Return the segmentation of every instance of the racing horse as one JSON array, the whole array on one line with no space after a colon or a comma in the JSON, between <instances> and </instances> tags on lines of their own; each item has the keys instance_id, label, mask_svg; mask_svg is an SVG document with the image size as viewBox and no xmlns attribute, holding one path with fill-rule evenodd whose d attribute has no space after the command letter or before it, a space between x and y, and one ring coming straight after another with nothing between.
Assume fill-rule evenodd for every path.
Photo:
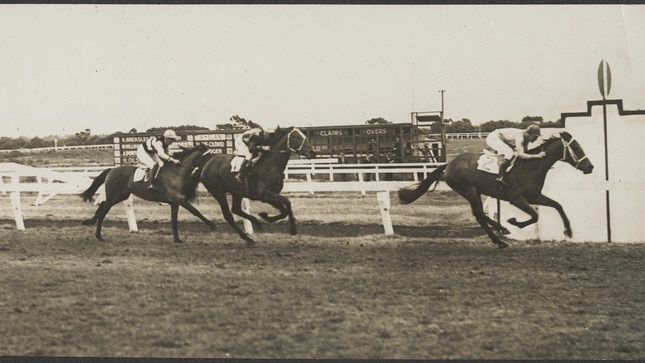
<instances>
[{"instance_id":1,"label":"racing horse","mask_svg":"<svg viewBox=\"0 0 645 363\"><path fill-rule=\"evenodd\" d=\"M80 195L84 201L92 201L95 193L101 185L105 183L105 200L99 204L94 216L90 219L83 221L83 225L92 225L96 223L96 238L100 241L104 241L101 232L103 221L109 211L114 205L127 199L132 194L149 201L168 203L171 208L171 215L174 241L178 243L182 242L179 236L177 219L179 206L181 206L196 216L214 230L216 224L203 216L190 202L196 195L196 191L187 190L188 186L187 181L190 175L196 173L196 169L203 165L211 156L207 146L200 144L192 148L184 148L172 156L181 161L177 164L167 163L159 170L157 177L159 188L148 189L148 182L134 182L134 176L137 166L120 166L104 170L101 174L96 177L90 187ZM197 185L189 186L196 189Z\"/></svg>"},{"instance_id":2,"label":"racing horse","mask_svg":"<svg viewBox=\"0 0 645 363\"><path fill-rule=\"evenodd\" d=\"M267 222L272 223L287 217L290 224L290 234L295 236L296 232L295 220L289 199L279 194L283 187L284 171L292 153L296 153L312 159L315 155L309 141L302 131L294 127L282 128L278 127L273 133L269 134L268 139L269 150L260 152L264 153L253 167L247 168L248 174L243 177L242 181L238 180L231 171L231 167L234 155L228 154L215 155L204 165L199 180L192 180L191 184L196 184L200 181L219 204L224 218L229 224L249 246L256 242L236 224L232 213L249 220L257 230L262 230L262 226L257 218L243 211L241 205L243 198L264 202L269 204L281 212L277 216L271 216L263 212L258 215ZM227 193L232 194L232 208L230 208L227 199Z\"/></svg>"},{"instance_id":3,"label":"racing horse","mask_svg":"<svg viewBox=\"0 0 645 363\"><path fill-rule=\"evenodd\" d=\"M509 223L521 228L537 222L539 213L529 204L548 206L557 210L561 217L565 228L564 234L569 237L573 236L570 223L561 205L556 201L549 198L542 194L542 190L547 173L556 161L563 161L568 163L585 174L591 173L594 167L580 145L569 132L563 131L549 139L545 140L543 144L526 152L534 154L544 151L546 155L542 158L536 159L519 159L507 174L506 179L509 185L505 186L496 180L497 175L477 170L477 161L481 154L475 153L462 153L449 162L437 168L415 187L401 188L398 193L399 199L402 204L409 204L423 195L434 184L443 179L451 188L470 202L473 215L492 241L500 248L508 247L493 231L491 226L503 234L511 233L496 221L485 215L481 198L482 194L507 201L521 210L529 214L530 218L525 221L518 221L514 218L508 219Z\"/></svg>"}]
</instances>

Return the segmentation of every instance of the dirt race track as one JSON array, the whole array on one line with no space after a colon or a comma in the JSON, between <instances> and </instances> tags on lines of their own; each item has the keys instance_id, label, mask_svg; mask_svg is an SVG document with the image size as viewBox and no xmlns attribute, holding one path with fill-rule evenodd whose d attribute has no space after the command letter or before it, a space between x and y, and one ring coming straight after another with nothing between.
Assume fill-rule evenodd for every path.
<instances>
[{"instance_id":1,"label":"dirt race track","mask_svg":"<svg viewBox=\"0 0 645 363\"><path fill-rule=\"evenodd\" d=\"M510 247L501 251L491 244L472 218L467 205L451 193L428 194L411 206L399 206L393 200L392 213L396 236L383 236L374 196L293 197L294 210L299 221L299 235L290 236L284 223L266 226L265 231L256 233L257 245L250 249L224 224L213 202L203 197L197 207L219 224L215 233L184 211L180 212L183 245L172 242L168 207L135 200L140 232L129 233L122 208L117 207L108 216L104 230L105 244L94 240L94 229L79 224L93 213L94 207L71 197L57 197L39 208L23 203L27 231L15 231L7 196L0 196L0 315L0 355L155 357L276 358L557 359L645 359L645 244L541 242L510 241ZM254 214L264 207L252 203Z\"/></svg>"}]
</instances>

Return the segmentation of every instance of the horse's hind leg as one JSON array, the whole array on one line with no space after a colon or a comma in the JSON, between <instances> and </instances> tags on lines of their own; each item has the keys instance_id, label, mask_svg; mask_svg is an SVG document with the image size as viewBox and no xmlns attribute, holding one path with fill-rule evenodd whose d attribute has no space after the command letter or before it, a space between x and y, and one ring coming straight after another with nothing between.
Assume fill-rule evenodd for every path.
<instances>
[{"instance_id":1,"label":"horse's hind leg","mask_svg":"<svg viewBox=\"0 0 645 363\"><path fill-rule=\"evenodd\" d=\"M487 234L494 244L495 244L501 249L508 247L508 244L504 242L494 233L489 224L492 224L500 227L500 231L504 229L503 227L493 220L485 215L481 199L481 195L475 190L461 190L454 189L462 196L469 201L473 215L477 221Z\"/></svg>"},{"instance_id":2,"label":"horse's hind leg","mask_svg":"<svg viewBox=\"0 0 645 363\"><path fill-rule=\"evenodd\" d=\"M231 212L225 194L221 193L213 193L209 191L217 201L220 205L223 216L232 228L237 232L240 237L246 241L248 246L255 244L255 241L249 236L237 225Z\"/></svg>"},{"instance_id":3,"label":"horse's hind leg","mask_svg":"<svg viewBox=\"0 0 645 363\"><path fill-rule=\"evenodd\" d=\"M95 218L97 219L97 223L95 235L99 241L104 241L101 233L103 221L107 214L114 205L128 198L127 197L122 200L117 200L119 201L109 203L106 201L103 202L97 211L97 215Z\"/></svg>"},{"instance_id":4,"label":"horse's hind leg","mask_svg":"<svg viewBox=\"0 0 645 363\"><path fill-rule=\"evenodd\" d=\"M250 221L252 224L254 229L257 229L258 231L262 231L263 227L259 220L253 216L243 211L241 204L242 204L243 197L234 195L232 197L232 206L231 211L235 214Z\"/></svg>"}]
</instances>

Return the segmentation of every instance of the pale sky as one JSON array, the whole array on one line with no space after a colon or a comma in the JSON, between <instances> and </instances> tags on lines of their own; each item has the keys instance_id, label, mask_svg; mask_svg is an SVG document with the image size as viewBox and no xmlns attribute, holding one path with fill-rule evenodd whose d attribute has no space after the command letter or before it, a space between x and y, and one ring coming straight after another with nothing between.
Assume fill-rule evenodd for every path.
<instances>
[{"instance_id":1,"label":"pale sky","mask_svg":"<svg viewBox=\"0 0 645 363\"><path fill-rule=\"evenodd\" d=\"M466 117L476 124L492 120L520 121L524 116L542 116L547 121L556 121L562 112L584 111L588 100L601 99L596 75L600 61L605 58L612 70L612 89L608 98L623 99L627 109L645 109L645 6L639 5L193 5L0 5L0 120L0 137L67 135L89 128L96 134L190 124L212 128L236 115L266 126L310 126L362 124L368 119L381 117L393 122L410 122L410 112L441 110L441 89L445 90L445 117L459 120Z\"/></svg>"}]
</instances>

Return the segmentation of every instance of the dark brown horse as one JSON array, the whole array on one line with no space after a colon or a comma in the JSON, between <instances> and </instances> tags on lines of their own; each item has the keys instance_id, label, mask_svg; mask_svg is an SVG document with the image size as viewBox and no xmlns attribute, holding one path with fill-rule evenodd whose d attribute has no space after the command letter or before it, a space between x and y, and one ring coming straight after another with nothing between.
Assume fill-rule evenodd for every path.
<instances>
[{"instance_id":1,"label":"dark brown horse","mask_svg":"<svg viewBox=\"0 0 645 363\"><path fill-rule=\"evenodd\" d=\"M497 175L477 170L477 161L481 154L471 153L462 153L447 164L439 167L434 171L414 189L404 188L398 191L400 203L407 204L417 199L427 191L431 185L443 179L451 188L469 201L474 216L493 242L501 249L509 246L492 231L491 226L506 235L510 232L494 220L485 215L481 199L482 194L495 198L508 201L513 205L530 215L529 219L521 222L512 217L508 222L520 228L538 222L538 213L530 204L542 205L554 208L559 212L564 224L566 236L571 237L572 233L570 223L562 207L558 202L543 195L542 190L547 173L556 161L564 161L586 174L591 173L594 167L577 141L568 132L564 131L559 136L547 140L539 147L529 151L534 154L544 151L547 156L537 159L520 159L507 174L506 179L509 185L504 186L496 180Z\"/></svg>"},{"instance_id":2,"label":"dark brown horse","mask_svg":"<svg viewBox=\"0 0 645 363\"><path fill-rule=\"evenodd\" d=\"M279 210L281 214L274 216L269 216L265 213L258 214L266 221L271 223L288 217L291 235L296 235L295 219L291 207L291 202L285 197L279 194L283 187L284 171L292 153L297 153L312 159L315 155L308 140L302 131L293 127L287 128L277 128L274 133L270 134L268 143L270 149L265 151L255 166L249 169L249 174L245 176L243 182L237 180L231 170L231 162L234 156L229 154L216 155L204 165L200 179L191 183L195 184L201 182L220 205L224 218L235 231L250 245L256 242L249 236L236 224L232 213L249 220L257 230L262 230L262 226L257 218L244 212L241 206L243 198L265 202ZM232 194L232 209L228 206L227 193Z\"/></svg>"},{"instance_id":3,"label":"dark brown horse","mask_svg":"<svg viewBox=\"0 0 645 363\"><path fill-rule=\"evenodd\" d=\"M194 148L184 149L172 156L180 160L180 164L167 163L161 168L157 177L158 189L148 189L148 183L142 182L133 182L136 166L123 166L107 169L97 176L89 188L80 195L84 201L92 201L96 192L101 185L105 183L105 201L100 203L93 217L82 223L86 225L97 224L95 236L98 240L104 241L101 232L103 220L109 211L114 205L127 199L132 194L149 201L169 203L171 210L171 214L174 242L182 242L178 233L177 219L179 206L183 207L199 218L213 229L215 224L203 216L189 201L197 192L187 189L187 181L192 173L199 173L196 169L204 164L210 156L207 146L200 144ZM197 184L189 186L196 189Z\"/></svg>"}]
</instances>

